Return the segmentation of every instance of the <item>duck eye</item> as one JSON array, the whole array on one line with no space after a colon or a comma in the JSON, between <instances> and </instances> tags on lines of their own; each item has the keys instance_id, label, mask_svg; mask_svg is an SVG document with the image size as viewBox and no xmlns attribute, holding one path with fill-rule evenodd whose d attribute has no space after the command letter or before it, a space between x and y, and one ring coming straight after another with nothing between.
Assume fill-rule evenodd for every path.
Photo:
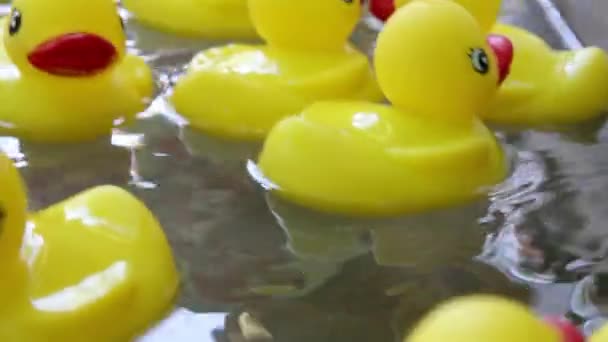
<instances>
[{"instance_id":1,"label":"duck eye","mask_svg":"<svg viewBox=\"0 0 608 342\"><path fill-rule=\"evenodd\" d=\"M475 71L483 75L489 72L490 67L489 60L487 53L483 49L479 48L475 48L470 51L469 56L471 60L472 65Z\"/></svg>"},{"instance_id":2,"label":"duck eye","mask_svg":"<svg viewBox=\"0 0 608 342\"><path fill-rule=\"evenodd\" d=\"M355 1L353 0L343 0L344 2L348 4L351 4Z\"/></svg>"},{"instance_id":3,"label":"duck eye","mask_svg":"<svg viewBox=\"0 0 608 342\"><path fill-rule=\"evenodd\" d=\"M16 34L19 30L20 29L22 20L21 19L21 12L17 9L15 7L11 13L9 25L9 34L12 35Z\"/></svg>"}]
</instances>

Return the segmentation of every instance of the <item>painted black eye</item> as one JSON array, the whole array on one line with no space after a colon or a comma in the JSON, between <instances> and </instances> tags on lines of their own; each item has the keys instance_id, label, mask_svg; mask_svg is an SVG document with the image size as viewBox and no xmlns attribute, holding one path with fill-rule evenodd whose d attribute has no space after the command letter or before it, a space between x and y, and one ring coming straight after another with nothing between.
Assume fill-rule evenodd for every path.
<instances>
[{"instance_id":1,"label":"painted black eye","mask_svg":"<svg viewBox=\"0 0 608 342\"><path fill-rule=\"evenodd\" d=\"M470 50L469 55L473 68L475 71L483 75L487 74L490 68L490 63L489 58L487 54L483 49L479 48L475 48Z\"/></svg>"},{"instance_id":2,"label":"painted black eye","mask_svg":"<svg viewBox=\"0 0 608 342\"><path fill-rule=\"evenodd\" d=\"M21 12L18 9L14 8L11 13L10 17L9 28L9 34L12 35L16 34L19 30L21 26L22 20Z\"/></svg>"},{"instance_id":3,"label":"painted black eye","mask_svg":"<svg viewBox=\"0 0 608 342\"><path fill-rule=\"evenodd\" d=\"M348 4L351 4L355 1L353 0L343 0L344 2Z\"/></svg>"}]
</instances>

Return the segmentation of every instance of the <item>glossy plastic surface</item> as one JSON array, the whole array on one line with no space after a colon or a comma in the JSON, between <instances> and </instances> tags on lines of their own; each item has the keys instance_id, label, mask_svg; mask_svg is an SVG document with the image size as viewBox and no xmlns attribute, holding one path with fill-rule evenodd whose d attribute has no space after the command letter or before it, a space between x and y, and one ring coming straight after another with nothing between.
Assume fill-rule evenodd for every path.
<instances>
[{"instance_id":1,"label":"glossy plastic surface","mask_svg":"<svg viewBox=\"0 0 608 342\"><path fill-rule=\"evenodd\" d=\"M489 31L494 24L499 14L501 8L502 0L486 0L482 1L478 0L453 0L455 1L467 9L478 20L484 31ZM397 7L403 6L413 0L370 0L373 1L394 1Z\"/></svg>"},{"instance_id":2,"label":"glossy plastic surface","mask_svg":"<svg viewBox=\"0 0 608 342\"><path fill-rule=\"evenodd\" d=\"M375 53L375 63L379 84L395 107L362 102L321 102L306 108L301 115L285 119L274 127L267 138L259 160L261 170L276 186L279 194L300 204L320 210L355 215L382 215L419 211L470 200L484 193L482 188L503 180L507 169L503 154L493 135L476 117L491 100L497 89L498 71L496 59L484 39L484 35L472 17L459 5L443 0L416 1L403 7L392 16L379 36Z\"/></svg>"},{"instance_id":3,"label":"glossy plastic surface","mask_svg":"<svg viewBox=\"0 0 608 342\"><path fill-rule=\"evenodd\" d=\"M0 132L18 136L31 140L58 142L88 140L108 134L115 125L129 121L144 108L153 92L152 72L140 57L125 54L125 38L114 0L84 0L64 1L42 0L14 0L12 14L0 22L3 28L0 64ZM113 50L108 48L109 43L114 46ZM102 49L104 61L100 59Z\"/></svg>"},{"instance_id":4,"label":"glossy plastic surface","mask_svg":"<svg viewBox=\"0 0 608 342\"><path fill-rule=\"evenodd\" d=\"M593 47L570 51L554 51L540 38L525 30L505 24L496 24L492 31L509 37L514 44L516 53L510 75L502 86L494 104L484 117L486 121L514 125L530 125L534 126L567 124L585 121L601 115L604 109L608 109L608 55L601 48Z\"/></svg>"},{"instance_id":5,"label":"glossy plastic surface","mask_svg":"<svg viewBox=\"0 0 608 342\"><path fill-rule=\"evenodd\" d=\"M1 153L0 158L0 187L3 191L0 197L0 271L2 278L0 285L0 340L41 342L46 341L127 341L139 334L167 313L176 295L178 284L178 277L170 248L162 230L155 218L141 202L120 188L109 186L97 187L72 197L47 209L26 216L26 198L21 178L10 160Z\"/></svg>"},{"instance_id":6,"label":"glossy plastic surface","mask_svg":"<svg viewBox=\"0 0 608 342\"><path fill-rule=\"evenodd\" d=\"M376 83L366 56L347 45L347 39L357 23L361 12L361 4L357 1L352 2L319 0L299 1L269 0L250 0L250 9L253 20L261 35L268 43L264 46L229 45L209 49L198 54L190 64L185 75L178 80L171 99L178 113L187 118L192 126L214 135L236 139L263 139L272 126L280 119L298 112L313 101L338 98L343 99L381 101L383 97Z\"/></svg>"},{"instance_id":7,"label":"glossy plastic surface","mask_svg":"<svg viewBox=\"0 0 608 342\"><path fill-rule=\"evenodd\" d=\"M562 342L566 341L560 332L538 318L523 304L496 296L484 295L473 295L452 299L440 305L432 311L415 327L410 335L404 342L441 342L445 341L456 342L484 341L501 342L525 341L546 342Z\"/></svg>"},{"instance_id":8,"label":"glossy plastic surface","mask_svg":"<svg viewBox=\"0 0 608 342\"><path fill-rule=\"evenodd\" d=\"M243 38L253 38L257 35L250 19L247 7L247 0L122 0L123 6L136 16L137 20L151 27L164 31L179 34L184 36L199 37L214 39Z\"/></svg>"}]
</instances>

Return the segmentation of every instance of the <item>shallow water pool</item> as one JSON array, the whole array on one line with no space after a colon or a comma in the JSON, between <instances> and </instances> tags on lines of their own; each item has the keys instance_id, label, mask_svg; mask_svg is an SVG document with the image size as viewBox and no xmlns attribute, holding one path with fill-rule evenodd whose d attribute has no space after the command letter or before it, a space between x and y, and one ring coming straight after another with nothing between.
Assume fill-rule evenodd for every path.
<instances>
[{"instance_id":1,"label":"shallow water pool","mask_svg":"<svg viewBox=\"0 0 608 342\"><path fill-rule=\"evenodd\" d=\"M604 122L594 122L562 133L520 132L497 127L497 133L513 153L513 175L493 193L488 201L418 216L387 220L351 220L318 214L283 202L267 194L247 171L247 160L254 159L260 146L226 143L190 130L162 99L192 54L210 43L175 38L141 27L129 20L130 50L146 56L155 67L159 94L135 126L95 142L70 146L48 146L25 143L10 137L0 137L0 146L17 162L29 185L32 209L41 208L91 186L108 183L125 187L143 199L162 222L173 246L184 279L180 307L166 322L142 337L142 341L333 341L398 341L412 323L435 304L452 296L475 292L497 293L525 301L542 313L566 314L579 320L587 330L603 321L601 291L592 292L590 270L602 271L602 260L608 248L608 201L607 188L608 151L603 145L608 139L608 132L602 128ZM555 18L546 16L538 1L506 1L502 19L534 30L556 48L577 45ZM371 51L376 31L373 24L365 19L352 39L365 51ZM602 276L594 282L602 289Z\"/></svg>"}]
</instances>

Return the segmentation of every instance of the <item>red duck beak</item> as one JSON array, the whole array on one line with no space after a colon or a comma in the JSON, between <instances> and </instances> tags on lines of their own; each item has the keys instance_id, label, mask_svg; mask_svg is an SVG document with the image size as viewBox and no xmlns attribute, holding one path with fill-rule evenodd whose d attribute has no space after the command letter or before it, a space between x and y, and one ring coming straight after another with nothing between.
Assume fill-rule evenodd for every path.
<instances>
[{"instance_id":1,"label":"red duck beak","mask_svg":"<svg viewBox=\"0 0 608 342\"><path fill-rule=\"evenodd\" d=\"M498 64L499 74L499 79L498 83L501 84L507 77L509 75L514 53L514 48L511 41L507 37L500 35L490 35L487 37L487 41L496 56Z\"/></svg>"},{"instance_id":2,"label":"red duck beak","mask_svg":"<svg viewBox=\"0 0 608 342\"><path fill-rule=\"evenodd\" d=\"M28 55L28 59L31 64L38 69L54 75L63 76L86 76L95 74L107 68L114 62L118 55L117 50L112 43L97 35L86 33L69 33L49 40L39 45Z\"/></svg>"},{"instance_id":3,"label":"red duck beak","mask_svg":"<svg viewBox=\"0 0 608 342\"><path fill-rule=\"evenodd\" d=\"M559 331L562 335L562 340L560 341L567 342L585 342L585 338L583 334L572 323L567 320L559 318L550 317L545 319L545 321Z\"/></svg>"},{"instance_id":4,"label":"red duck beak","mask_svg":"<svg viewBox=\"0 0 608 342\"><path fill-rule=\"evenodd\" d=\"M381 20L385 21L394 13L395 9L395 4L394 0L370 0L369 7L370 12L376 17Z\"/></svg>"}]
</instances>

